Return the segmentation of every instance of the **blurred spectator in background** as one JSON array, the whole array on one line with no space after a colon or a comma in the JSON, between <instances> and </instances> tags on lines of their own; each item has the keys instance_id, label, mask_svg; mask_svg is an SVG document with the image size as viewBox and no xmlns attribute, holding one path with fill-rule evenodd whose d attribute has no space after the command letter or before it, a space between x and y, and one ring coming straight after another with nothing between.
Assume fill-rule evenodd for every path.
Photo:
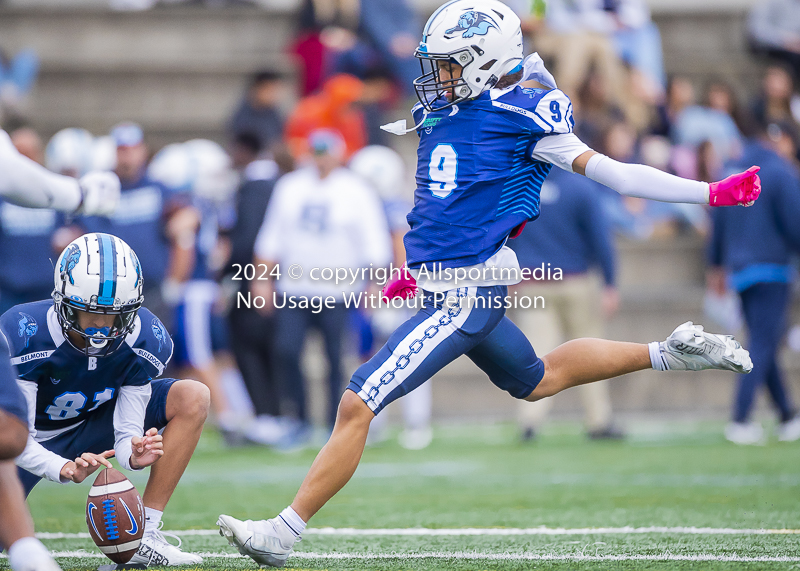
<instances>
[{"instance_id":1,"label":"blurred spectator in background","mask_svg":"<svg viewBox=\"0 0 800 571\"><path fill-rule=\"evenodd\" d=\"M173 243L164 299L174 307L174 351L172 365L180 370L179 377L195 379L208 386L216 423L226 443L232 445L242 443L243 416L233 411L221 380L232 360L228 354L227 323L222 314L221 292L215 278L228 254L220 250L228 243L220 239L220 232L232 224L232 198L237 186L238 178L224 149L211 140L195 139L184 143L168 145L155 156L148 170L148 178L166 185L173 193L166 210L166 233Z\"/></svg>"},{"instance_id":2,"label":"blurred spectator in background","mask_svg":"<svg viewBox=\"0 0 800 571\"><path fill-rule=\"evenodd\" d=\"M334 73L349 73L363 78L370 69L382 67L389 71L402 91L410 94L413 80L418 76L419 66L412 54L418 43L419 24L415 14L406 0L305 0L300 16L300 32L292 50L304 61L303 95L307 95L317 90L327 75Z\"/></svg>"},{"instance_id":3,"label":"blurred spectator in background","mask_svg":"<svg viewBox=\"0 0 800 571\"><path fill-rule=\"evenodd\" d=\"M713 233L709 250L710 267L708 285L717 295L723 295L729 286L739 294L748 333L747 345L754 365L752 373L740 377L734 403L733 420L726 428L725 437L736 444L759 444L765 442L764 428L750 418L757 391L765 384L780 416L778 436L781 441L800 440L800 418L794 409L777 362L777 353L786 328L786 317L790 295L790 286L794 273L790 263L791 254L800 251L800 181L797 170L773 150L774 143L764 128L759 139L748 142L741 157L729 165L729 172L733 172L743 164L761 166L762 194L752 207L740 209L713 209Z\"/></svg>"},{"instance_id":4,"label":"blurred spectator in background","mask_svg":"<svg viewBox=\"0 0 800 571\"><path fill-rule=\"evenodd\" d=\"M551 0L547 2L545 27L535 36L535 47L542 57L551 59L555 65L551 71L557 79L559 88L566 93L573 101L577 100L578 90L593 66L607 87L611 99L621 107L625 99L622 93L625 81L625 71L615 49L609 34L611 30L607 14L600 5L590 2L571 2L567 0Z\"/></svg>"},{"instance_id":5,"label":"blurred spectator in background","mask_svg":"<svg viewBox=\"0 0 800 571\"><path fill-rule=\"evenodd\" d=\"M398 91L390 73L385 67L374 67L363 74L363 94L360 102L366 126L367 144L387 146L390 140L391 135L379 127L388 122L387 113L396 108L398 101Z\"/></svg>"},{"instance_id":6,"label":"blurred spectator in background","mask_svg":"<svg viewBox=\"0 0 800 571\"><path fill-rule=\"evenodd\" d=\"M411 186L406 179L406 170L403 160L398 153L387 147L372 145L357 152L350 161L349 168L363 179L380 197L389 225L393 251L392 264L396 269L405 266L405 252L403 238L409 228L406 216L413 207ZM432 383L425 383L401 399L401 404L404 427L398 439L403 448L416 450L425 448L432 442L433 434L431 426L432 404ZM374 355L375 350L383 345L397 328L414 314L410 308L381 307L370 310L362 307L357 314L361 319L357 322L361 329L360 357L364 363ZM388 416L378 415L370 426L370 442L383 440Z\"/></svg>"},{"instance_id":7,"label":"blurred spectator in background","mask_svg":"<svg viewBox=\"0 0 800 571\"><path fill-rule=\"evenodd\" d=\"M761 0L755 4L748 17L748 31L753 47L787 63L794 71L795 78L800 78L800 0Z\"/></svg>"},{"instance_id":8,"label":"blurred spectator in background","mask_svg":"<svg viewBox=\"0 0 800 571\"><path fill-rule=\"evenodd\" d=\"M309 153L308 142L310 133L319 129L331 129L340 133L345 142L345 158L349 157L355 152L366 145L367 139L366 127L363 112L355 105L363 98L364 86L360 80L351 75L341 74L333 77L326 82L321 93L309 96L301 100L287 121L286 138L290 151L295 158L303 157Z\"/></svg>"},{"instance_id":9,"label":"blurred spectator in background","mask_svg":"<svg viewBox=\"0 0 800 571\"><path fill-rule=\"evenodd\" d=\"M770 141L772 149L779 155L790 163L796 168L800 168L800 162L798 159L798 153L800 137L796 123L783 121L771 123L766 127L766 136Z\"/></svg>"},{"instance_id":10,"label":"blurred spectator in background","mask_svg":"<svg viewBox=\"0 0 800 571\"><path fill-rule=\"evenodd\" d=\"M753 119L749 112L741 106L734 90L732 86L725 81L719 80L715 80L708 85L706 98L708 107L718 111L724 113L732 118L740 133L746 136L752 136L755 128L753 123Z\"/></svg>"},{"instance_id":11,"label":"blurred spectator in background","mask_svg":"<svg viewBox=\"0 0 800 571\"><path fill-rule=\"evenodd\" d=\"M274 341L274 315L262 313L243 304L234 303L228 316L231 346L252 403L256 417L253 423L245 432L245 437L252 442L265 445L276 445L284 434L280 420L280 396L276 382L272 349ZM236 197L236 222L229 234L231 248L228 269L229 274L235 275L254 261L254 245L280 172L278 165L272 160L261 158L262 148L260 138L243 132L234 139L231 153L235 168L239 169L241 181ZM253 280L241 279L236 290L246 296L250 290Z\"/></svg>"},{"instance_id":12,"label":"blurred spectator in background","mask_svg":"<svg viewBox=\"0 0 800 571\"><path fill-rule=\"evenodd\" d=\"M360 15L360 0L304 0L300 13L298 34L291 51L299 56L303 62L301 87L303 96L307 96L320 89L327 74L326 61L329 57L328 51L343 51L354 48L356 42Z\"/></svg>"},{"instance_id":13,"label":"blurred spectator in background","mask_svg":"<svg viewBox=\"0 0 800 571\"><path fill-rule=\"evenodd\" d=\"M22 116L27 98L32 90L38 75L39 67L39 59L34 50L30 49L21 50L12 57L7 54L4 50L0 49L0 122L6 116L17 117Z\"/></svg>"},{"instance_id":14,"label":"blurred spectator in background","mask_svg":"<svg viewBox=\"0 0 800 571\"><path fill-rule=\"evenodd\" d=\"M526 281L514 288L516 296L543 296L547 302L544 308L512 310L510 317L543 355L566 341L584 337L604 337L604 319L613 315L618 308L619 297L615 284L615 252L610 226L601 203L599 185L584 177L553 169L541 189L542 212L536 223L527 225L519 237L508 243L516 253L521 267L536 270L561 268L565 277L563 281ZM623 434L613 422L608 382L581 385L580 390L584 405L587 435L594 439L622 438ZM519 406L519 419L523 440L530 440L541 427L551 406L547 398L536 402L522 402ZM590 272L595 266L602 271L604 286L601 292L598 282Z\"/></svg>"},{"instance_id":15,"label":"blurred spectator in background","mask_svg":"<svg viewBox=\"0 0 800 571\"><path fill-rule=\"evenodd\" d=\"M755 119L761 124L761 128L768 123L778 121L792 121L796 123L800 122L800 99L794 92L794 82L792 76L786 68L778 65L772 65L766 68L762 83L761 93L754 102L752 108L752 113Z\"/></svg>"},{"instance_id":16,"label":"blurred spectator in background","mask_svg":"<svg viewBox=\"0 0 800 571\"><path fill-rule=\"evenodd\" d=\"M121 181L121 195L120 206L111 217L97 217L83 218L82 223L87 232L105 232L119 237L129 244L134 251L142 252L141 260L144 277L144 294L148 302L148 307L171 331L172 327L171 318L172 312L165 303L161 290L168 273L170 264L180 263L180 252L185 249L176 244L180 237L166 235L163 214L169 199L168 191L162 183L150 179L146 173L149 155L142 128L136 123L124 122L115 126L111 132L117 151L117 163L115 171Z\"/></svg>"},{"instance_id":17,"label":"blurred spectator in background","mask_svg":"<svg viewBox=\"0 0 800 571\"><path fill-rule=\"evenodd\" d=\"M656 109L656 117L650 129L651 134L670 137L674 123L683 110L689 106L694 104L696 100L695 90L690 80L683 76L673 76L668 79L666 94L666 101Z\"/></svg>"},{"instance_id":18,"label":"blurred spectator in background","mask_svg":"<svg viewBox=\"0 0 800 571\"><path fill-rule=\"evenodd\" d=\"M607 85L599 74L595 72L590 72L580 89L578 102L580 107L580 112L576 118L574 131L579 138L592 148L596 148L602 145L602 139L610 124L624 121L625 117L620 107L609 99Z\"/></svg>"},{"instance_id":19,"label":"blurred spectator in background","mask_svg":"<svg viewBox=\"0 0 800 571\"><path fill-rule=\"evenodd\" d=\"M253 134L258 138L260 148L269 149L283 138L284 122L279 108L279 104L286 88L283 76L277 71L261 71L253 76L245 96L229 122L229 133L232 140L243 134Z\"/></svg>"},{"instance_id":20,"label":"blurred spectator in background","mask_svg":"<svg viewBox=\"0 0 800 571\"><path fill-rule=\"evenodd\" d=\"M725 111L708 106L690 105L683 108L674 119L671 131L671 137L674 144L696 148L705 141L710 141L720 161L724 163L740 154L742 142L741 135L732 117ZM717 93L716 98L721 99Z\"/></svg>"},{"instance_id":21,"label":"blurred spectator in background","mask_svg":"<svg viewBox=\"0 0 800 571\"><path fill-rule=\"evenodd\" d=\"M625 27L621 19L641 8L640 12L648 19L646 8L640 5L640 0L625 0L609 3L602 0L588 0L580 2L565 0L549 0L547 5L545 26L536 32L534 39L535 47L544 58L552 60L555 64L552 70L560 88L575 102L579 101L579 89L593 68L599 80L605 85L609 101L623 111L628 122L638 130L643 129L649 121L648 102L655 102L655 95L646 93L657 90L644 88L626 69L618 52L614 34ZM636 33L622 38L620 45L626 44L626 54L635 42ZM662 73L652 69L646 73ZM651 85L658 85L659 81L650 81Z\"/></svg>"},{"instance_id":22,"label":"blurred spectator in background","mask_svg":"<svg viewBox=\"0 0 800 571\"><path fill-rule=\"evenodd\" d=\"M53 210L29 208L22 207L0 200L0 266L3 270L0 274L0 314L16 305L49 298L53 288L53 268L50 260L53 256L51 241L56 230L63 222L63 215ZM42 142L37 133L31 128L21 128L10 133L13 144L21 154L40 164L43 162Z\"/></svg>"},{"instance_id":23,"label":"blurred spectator in background","mask_svg":"<svg viewBox=\"0 0 800 571\"><path fill-rule=\"evenodd\" d=\"M658 28L652 21L649 8L643 0L596 0L610 16L610 25L618 55L631 67L633 72L638 76L635 80L653 101L659 98L663 95L666 82L660 33Z\"/></svg>"},{"instance_id":24,"label":"blurred spectator in background","mask_svg":"<svg viewBox=\"0 0 800 571\"><path fill-rule=\"evenodd\" d=\"M358 176L342 166L347 151L343 137L335 130L316 130L311 133L308 143L312 152L313 164L284 176L277 183L255 246L256 263L266 264L271 270L279 263L282 279L275 282L257 280L251 283L251 291L267 300L267 311L275 309L274 356L279 385L293 407L292 415L298 419L298 429L282 444L288 446L305 443L309 436L304 377L300 365L303 346L309 328L313 326L321 331L329 364L328 379L329 394L327 418L328 427L333 428L339 397L344 389L342 366L343 339L350 318L341 296L364 291L365 285L361 280L344 283L311 278L312 271L320 272L322 268L347 268L352 269L387 266L391 259L390 237L380 200ZM286 296L322 297L333 296L336 301L332 307L290 307ZM301 279L289 279L285 274L294 263L303 269ZM273 307L273 290L277 296L277 307Z\"/></svg>"}]
</instances>

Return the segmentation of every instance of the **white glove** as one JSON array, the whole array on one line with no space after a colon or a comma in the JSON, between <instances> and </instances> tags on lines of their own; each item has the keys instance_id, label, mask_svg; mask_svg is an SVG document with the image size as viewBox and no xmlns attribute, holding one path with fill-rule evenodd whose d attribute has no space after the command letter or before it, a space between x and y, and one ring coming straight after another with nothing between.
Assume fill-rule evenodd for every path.
<instances>
[{"instance_id":1,"label":"white glove","mask_svg":"<svg viewBox=\"0 0 800 571\"><path fill-rule=\"evenodd\" d=\"M93 171L78 179L82 197L77 213L88 216L108 216L114 213L120 203L120 182L116 174L112 172Z\"/></svg>"}]
</instances>

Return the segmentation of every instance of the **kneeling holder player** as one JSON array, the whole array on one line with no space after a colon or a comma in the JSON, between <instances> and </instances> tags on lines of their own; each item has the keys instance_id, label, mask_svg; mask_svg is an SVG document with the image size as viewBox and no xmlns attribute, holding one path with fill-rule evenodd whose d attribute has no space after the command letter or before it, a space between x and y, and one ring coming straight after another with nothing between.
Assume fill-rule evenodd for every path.
<instances>
[{"instance_id":1,"label":"kneeling holder player","mask_svg":"<svg viewBox=\"0 0 800 571\"><path fill-rule=\"evenodd\" d=\"M28 403L28 423L30 434L24 451L16 460L26 496L42 478L61 483L81 482L103 465L110 466L108 458L115 455L123 468L136 471L151 465L150 475L143 497L146 518L145 533L138 551L130 562L160 565L201 564L202 559L168 543L160 530L162 514L196 446L208 411L209 395L206 386L192 380L156 379L164 370L172 354L172 341L160 320L142 306L142 273L138 257L123 240L107 234L94 233L82 236L67 246L56 263L53 299L15 306L0 317L0 329L7 340L20 387Z\"/></svg>"}]
</instances>

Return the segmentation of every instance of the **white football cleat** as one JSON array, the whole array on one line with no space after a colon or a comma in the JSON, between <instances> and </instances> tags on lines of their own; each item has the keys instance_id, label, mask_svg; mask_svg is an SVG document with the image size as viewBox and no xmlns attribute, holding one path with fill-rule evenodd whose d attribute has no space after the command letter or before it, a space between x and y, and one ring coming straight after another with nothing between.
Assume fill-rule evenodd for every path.
<instances>
[{"instance_id":1,"label":"white football cleat","mask_svg":"<svg viewBox=\"0 0 800 571\"><path fill-rule=\"evenodd\" d=\"M779 424L777 432L778 434L778 440L784 442L792 442L800 440L800 414L797 414L790 420Z\"/></svg>"},{"instance_id":2,"label":"white football cleat","mask_svg":"<svg viewBox=\"0 0 800 571\"><path fill-rule=\"evenodd\" d=\"M266 520L254 521L250 520L242 521L227 515L220 515L216 524L220 527L220 535L226 538L231 545L237 548L241 554L251 557L257 563L274 567L283 567L293 551L294 537L282 537L287 534L280 533L273 520Z\"/></svg>"},{"instance_id":3,"label":"white football cleat","mask_svg":"<svg viewBox=\"0 0 800 571\"><path fill-rule=\"evenodd\" d=\"M708 369L718 369L727 370L739 373L749 373L753 367L749 354L733 336L706 333L701 325L696 325L689 321L677 327L667 339L659 344L662 358L666 360L669 370L689 370L696 371Z\"/></svg>"},{"instance_id":4,"label":"white football cleat","mask_svg":"<svg viewBox=\"0 0 800 571\"><path fill-rule=\"evenodd\" d=\"M725 438L729 441L741 445L766 445L766 437L765 432L761 424L753 422L749 423L731 422L725 427Z\"/></svg>"},{"instance_id":5,"label":"white football cleat","mask_svg":"<svg viewBox=\"0 0 800 571\"><path fill-rule=\"evenodd\" d=\"M160 531L164 521L160 521L157 529L146 530L143 536L138 550L129 563L135 564L172 566L194 564L199 564L203 562L202 557L191 553L183 552L180 548L182 542L177 536ZM166 534L179 542L177 546L173 545L166 540Z\"/></svg>"}]
</instances>

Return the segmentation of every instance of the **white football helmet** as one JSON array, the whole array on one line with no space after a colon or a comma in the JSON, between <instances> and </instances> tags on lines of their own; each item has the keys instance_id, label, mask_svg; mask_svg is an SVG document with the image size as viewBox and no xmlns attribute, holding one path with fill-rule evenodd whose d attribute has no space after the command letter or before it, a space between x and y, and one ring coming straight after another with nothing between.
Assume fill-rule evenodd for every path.
<instances>
[{"instance_id":1,"label":"white football helmet","mask_svg":"<svg viewBox=\"0 0 800 571\"><path fill-rule=\"evenodd\" d=\"M349 163L349 168L364 179L377 191L383 201L395 200L402 197L405 180L405 165L399 154L390 148L379 145L370 145L360 150L354 154Z\"/></svg>"},{"instance_id":2,"label":"white football helmet","mask_svg":"<svg viewBox=\"0 0 800 571\"><path fill-rule=\"evenodd\" d=\"M133 328L135 319L143 301L143 285L141 265L134 251L120 238L105 233L88 233L70 243L58 258L54 271L55 288L52 295L59 322L68 340L68 331L74 331L86 340L85 348L78 348L89 354L97 354L103 349L104 355L118 348L124 338ZM79 324L77 312L83 312L116 316L113 326L108 327L83 329Z\"/></svg>"},{"instance_id":3,"label":"white football helmet","mask_svg":"<svg viewBox=\"0 0 800 571\"><path fill-rule=\"evenodd\" d=\"M167 145L156 154L148 169L149 176L175 191L192 193L200 198L214 202L224 202L235 193L238 183L238 178L228 155L222 147L213 141L201 139L195 139L187 142Z\"/></svg>"},{"instance_id":4,"label":"white football helmet","mask_svg":"<svg viewBox=\"0 0 800 571\"><path fill-rule=\"evenodd\" d=\"M419 100L427 111L437 111L477 96L496 85L500 78L515 71L523 62L523 40L520 20L513 10L498 0L452 0L436 10L426 23L422 40L415 53L421 64L423 74L413 82ZM457 64L463 68L461 78L441 81L438 62L449 62Z\"/></svg>"},{"instance_id":5,"label":"white football helmet","mask_svg":"<svg viewBox=\"0 0 800 571\"><path fill-rule=\"evenodd\" d=\"M93 165L93 158L94 138L86 129L76 128L67 128L59 131L50 139L45 150L45 165L47 169L53 172L79 178L91 170Z\"/></svg>"}]
</instances>

